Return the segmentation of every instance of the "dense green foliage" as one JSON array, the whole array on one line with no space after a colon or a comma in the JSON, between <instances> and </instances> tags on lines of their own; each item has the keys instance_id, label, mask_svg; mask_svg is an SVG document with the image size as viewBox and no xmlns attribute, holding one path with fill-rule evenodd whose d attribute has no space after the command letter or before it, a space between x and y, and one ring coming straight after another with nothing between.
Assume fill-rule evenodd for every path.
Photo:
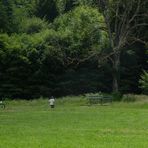
<instances>
[{"instance_id":1,"label":"dense green foliage","mask_svg":"<svg viewBox=\"0 0 148 148\"><path fill-rule=\"evenodd\" d=\"M37 1L33 0L17 0L13 1L9 0L2 0L0 3L0 97L21 98L33 98L43 96L49 96L51 95L60 96L72 94L78 94L101 91L108 92L112 92L112 77L113 71L111 62L102 60L102 57L108 56L111 53L108 33L104 31L106 27L103 16L94 6L93 1L83 0L76 1L74 0L63 0L59 1L53 0L41 0ZM147 70L147 57L146 52L147 48L141 42L137 42L133 45L127 45L121 54L121 66L120 71L121 75L120 88L120 92L133 92L137 93L141 92L139 85L140 76L143 70ZM141 27L140 31L146 42L147 42L147 32L145 27Z\"/></svg>"}]
</instances>

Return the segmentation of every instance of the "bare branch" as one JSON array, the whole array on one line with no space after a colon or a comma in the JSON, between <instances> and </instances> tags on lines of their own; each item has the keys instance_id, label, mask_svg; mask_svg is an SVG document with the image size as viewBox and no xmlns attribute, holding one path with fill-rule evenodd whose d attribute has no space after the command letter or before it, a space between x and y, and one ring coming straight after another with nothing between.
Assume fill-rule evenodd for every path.
<instances>
[{"instance_id":1,"label":"bare branch","mask_svg":"<svg viewBox=\"0 0 148 148\"><path fill-rule=\"evenodd\" d=\"M133 21L138 14L140 7L141 0L138 0L138 2L137 7L135 12L129 21L129 24Z\"/></svg>"},{"instance_id":2,"label":"bare branch","mask_svg":"<svg viewBox=\"0 0 148 148\"><path fill-rule=\"evenodd\" d=\"M131 44L131 45L135 43L136 42L143 43L141 44L147 45L148 43L148 42L144 41L144 40L137 37L138 38L134 37L129 38L133 41L129 43Z\"/></svg>"},{"instance_id":3,"label":"bare branch","mask_svg":"<svg viewBox=\"0 0 148 148\"><path fill-rule=\"evenodd\" d=\"M129 29L132 30L138 27L143 26L148 26L148 23L141 23L137 24L133 25L134 26Z\"/></svg>"}]
</instances>

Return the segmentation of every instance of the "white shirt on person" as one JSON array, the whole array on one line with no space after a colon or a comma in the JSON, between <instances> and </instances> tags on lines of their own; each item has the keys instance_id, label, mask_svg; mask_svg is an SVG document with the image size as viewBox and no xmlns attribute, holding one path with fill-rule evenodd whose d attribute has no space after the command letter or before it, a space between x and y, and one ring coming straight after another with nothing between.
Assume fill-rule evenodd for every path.
<instances>
[{"instance_id":1,"label":"white shirt on person","mask_svg":"<svg viewBox=\"0 0 148 148\"><path fill-rule=\"evenodd\" d=\"M49 98L49 103L50 105L54 105L55 100L56 99L52 98L50 100Z\"/></svg>"}]
</instances>

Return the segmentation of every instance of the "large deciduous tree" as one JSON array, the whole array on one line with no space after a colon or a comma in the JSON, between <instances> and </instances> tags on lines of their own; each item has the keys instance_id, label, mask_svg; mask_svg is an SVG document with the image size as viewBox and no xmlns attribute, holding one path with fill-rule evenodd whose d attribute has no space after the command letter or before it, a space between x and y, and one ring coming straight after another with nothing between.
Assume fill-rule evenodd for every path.
<instances>
[{"instance_id":1,"label":"large deciduous tree","mask_svg":"<svg viewBox=\"0 0 148 148\"><path fill-rule=\"evenodd\" d=\"M103 18L102 14L97 12L97 10L87 6L79 6L72 11L63 15L55 20L53 24L54 31L55 29L57 33L57 35L56 39L52 44L55 42L54 48L55 46L55 49L61 49L64 56L65 65L76 65L76 66L93 57L97 54L101 52L101 51L104 47L108 46L107 33L100 29L101 28L103 27L104 23L101 22L103 22Z\"/></svg>"},{"instance_id":2,"label":"large deciduous tree","mask_svg":"<svg viewBox=\"0 0 148 148\"><path fill-rule=\"evenodd\" d=\"M112 50L112 53L105 58L109 58L108 57L111 59L113 68L113 91L118 93L119 89L120 67L120 58L121 52L125 45L126 45L130 42L135 41L140 41L144 42L140 35L139 27L148 25L147 24L146 20L148 15L147 11L148 1L144 0L96 0L97 4L97 6L104 16L106 25L106 29L108 33L110 42L110 46Z\"/></svg>"}]
</instances>

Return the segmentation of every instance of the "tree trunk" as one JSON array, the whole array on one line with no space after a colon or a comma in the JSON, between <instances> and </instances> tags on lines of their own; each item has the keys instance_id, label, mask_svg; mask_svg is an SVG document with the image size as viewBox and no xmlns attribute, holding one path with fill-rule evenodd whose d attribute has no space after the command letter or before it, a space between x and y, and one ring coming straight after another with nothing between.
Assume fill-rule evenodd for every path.
<instances>
[{"instance_id":1,"label":"tree trunk","mask_svg":"<svg viewBox=\"0 0 148 148\"><path fill-rule=\"evenodd\" d=\"M115 53L115 54L113 58L113 85L112 86L113 92L117 93L118 91L119 93L119 86L120 72L120 52L119 52Z\"/></svg>"}]
</instances>

